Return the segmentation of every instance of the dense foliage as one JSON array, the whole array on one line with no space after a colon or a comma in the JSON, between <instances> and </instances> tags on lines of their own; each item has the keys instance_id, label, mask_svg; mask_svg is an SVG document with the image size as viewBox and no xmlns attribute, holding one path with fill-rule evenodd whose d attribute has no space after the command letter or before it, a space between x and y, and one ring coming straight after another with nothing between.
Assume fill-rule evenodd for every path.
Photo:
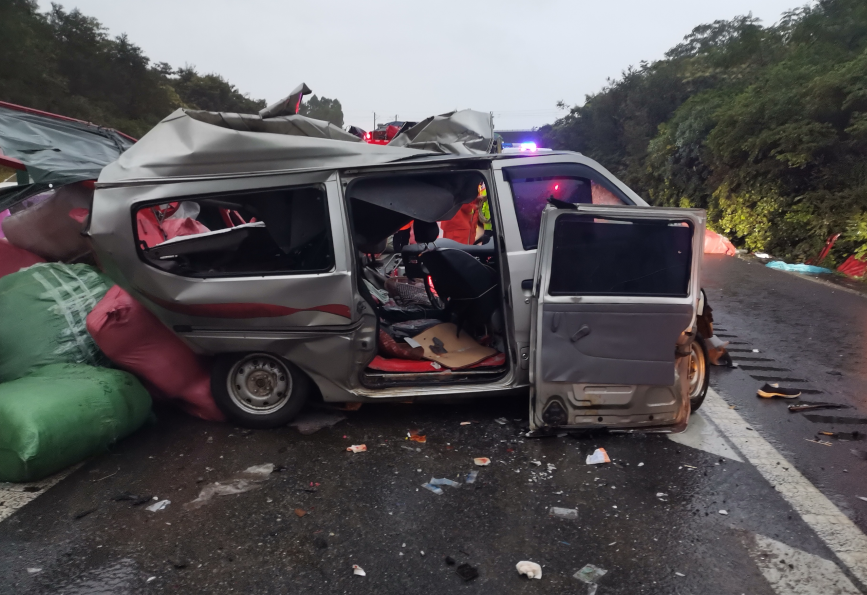
<instances>
[{"instance_id":1,"label":"dense foliage","mask_svg":"<svg viewBox=\"0 0 867 595\"><path fill-rule=\"evenodd\" d=\"M660 61L630 69L544 131L551 146L581 151L602 163L655 205L706 207L711 227L730 236L739 246L800 260L816 255L830 234L842 234L827 264L838 263L850 253L867 254L867 3L862 0L819 0L816 4L786 13L778 24L766 28L749 16L698 27Z\"/></svg>"},{"instance_id":2,"label":"dense foliage","mask_svg":"<svg viewBox=\"0 0 867 595\"><path fill-rule=\"evenodd\" d=\"M115 128L138 138L177 107L220 111L256 113L265 106L265 100L252 99L217 74L200 74L191 65L176 69L165 63L152 63L146 55L124 35L111 38L97 19L83 15L78 9L67 12L55 3L47 13L39 13L36 0L0 0L0 100L70 116ZM339 101L314 97L317 105L308 107L310 116L342 124L343 116Z\"/></svg>"}]
</instances>

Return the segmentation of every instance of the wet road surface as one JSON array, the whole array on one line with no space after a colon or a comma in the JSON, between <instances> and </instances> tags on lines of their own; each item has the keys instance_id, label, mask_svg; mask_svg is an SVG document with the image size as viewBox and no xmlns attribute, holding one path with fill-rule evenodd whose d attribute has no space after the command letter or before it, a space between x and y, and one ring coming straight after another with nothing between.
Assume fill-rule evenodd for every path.
<instances>
[{"instance_id":1,"label":"wet road surface","mask_svg":"<svg viewBox=\"0 0 867 595\"><path fill-rule=\"evenodd\" d=\"M825 416L865 418L867 303L865 298L733 258L707 258L704 282L721 335L729 335L739 369L712 368L712 393L687 435L675 442L662 435L619 435L526 439L527 399L485 400L439 405L366 405L334 425L305 436L294 427L252 432L192 419L170 410L156 410L158 420L53 486L33 493L0 486L0 516L34 495L39 496L0 523L0 593L134 594L143 593L591 593L593 588L572 576L588 563L606 570L595 593L717 593L722 594L865 593L867 547L862 548L867 517L867 461L851 451L867 451L867 442L828 439L832 447L805 441L819 431L866 431L867 425L815 422L786 410L787 401L757 399L758 376L795 378L797 386L816 392L801 398L846 403L850 409L815 412ZM215 497L196 510L184 507L211 484L237 486L232 477L249 467L268 463L277 467L250 491ZM519 577L514 565L524 559L542 564L542 580ZM442 486L441 496L420 486L433 477L455 479L461 487ZM602 446L613 463L588 467L584 458ZM550 507L577 509L578 519L552 518ZM466 583L455 570L462 563L477 568L478 576ZM410 430L427 436L425 444L405 439ZM345 451L352 444L367 444L368 452L353 454ZM491 457L489 467L474 467L473 457ZM145 508L164 499L172 503L154 513ZM149 501L114 500L124 492ZM480 472L474 484L463 483L473 468ZM353 563L363 568L367 576L353 576Z\"/></svg>"}]
</instances>

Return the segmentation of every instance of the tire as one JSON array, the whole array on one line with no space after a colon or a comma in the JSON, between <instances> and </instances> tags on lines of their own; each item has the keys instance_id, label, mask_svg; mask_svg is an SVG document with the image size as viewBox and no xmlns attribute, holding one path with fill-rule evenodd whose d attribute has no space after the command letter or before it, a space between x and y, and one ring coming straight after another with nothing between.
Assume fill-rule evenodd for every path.
<instances>
[{"instance_id":1,"label":"tire","mask_svg":"<svg viewBox=\"0 0 867 595\"><path fill-rule=\"evenodd\" d=\"M303 407L311 391L311 381L298 367L278 356L266 353L246 353L242 354L228 354L217 357L211 370L211 389L216 404L230 420L244 427L262 429L283 426L296 417Z\"/></svg>"},{"instance_id":2,"label":"tire","mask_svg":"<svg viewBox=\"0 0 867 595\"><path fill-rule=\"evenodd\" d=\"M689 383L691 411L694 412L700 408L706 396L709 384L709 361L707 349L704 340L701 335L697 335L691 347L688 379Z\"/></svg>"}]
</instances>

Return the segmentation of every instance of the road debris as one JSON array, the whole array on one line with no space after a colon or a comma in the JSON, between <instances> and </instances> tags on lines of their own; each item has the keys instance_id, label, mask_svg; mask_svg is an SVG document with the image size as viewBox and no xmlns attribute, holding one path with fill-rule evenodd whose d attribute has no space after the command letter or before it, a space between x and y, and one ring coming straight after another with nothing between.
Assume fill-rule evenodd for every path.
<instances>
[{"instance_id":1,"label":"road debris","mask_svg":"<svg viewBox=\"0 0 867 595\"><path fill-rule=\"evenodd\" d=\"M436 486L446 485L452 487L458 488L461 484L450 479L446 478L431 478L428 483L429 485Z\"/></svg>"},{"instance_id":2,"label":"road debris","mask_svg":"<svg viewBox=\"0 0 867 595\"><path fill-rule=\"evenodd\" d=\"M79 520L91 514L97 510L97 506L92 508L86 509L78 512L73 515L74 520Z\"/></svg>"},{"instance_id":3,"label":"road debris","mask_svg":"<svg viewBox=\"0 0 867 595\"><path fill-rule=\"evenodd\" d=\"M728 512L726 510L722 509L717 512L721 515L728 515Z\"/></svg>"},{"instance_id":4,"label":"road debris","mask_svg":"<svg viewBox=\"0 0 867 595\"><path fill-rule=\"evenodd\" d=\"M363 445L353 445L346 448L346 452L358 453L367 451L367 449L366 445L362 444Z\"/></svg>"},{"instance_id":5,"label":"road debris","mask_svg":"<svg viewBox=\"0 0 867 595\"><path fill-rule=\"evenodd\" d=\"M859 496L855 496L859 499L863 501L867 502L867 497Z\"/></svg>"},{"instance_id":6,"label":"road debris","mask_svg":"<svg viewBox=\"0 0 867 595\"><path fill-rule=\"evenodd\" d=\"M308 514L307 511L304 510L300 508L296 508L295 510L294 508L294 514L298 517L300 518Z\"/></svg>"},{"instance_id":7,"label":"road debris","mask_svg":"<svg viewBox=\"0 0 867 595\"><path fill-rule=\"evenodd\" d=\"M478 466L486 466L490 465L491 461L492 460L486 457L480 457L478 458L474 458L474 464Z\"/></svg>"},{"instance_id":8,"label":"road debris","mask_svg":"<svg viewBox=\"0 0 867 595\"><path fill-rule=\"evenodd\" d=\"M531 579L542 579L542 569L539 564L529 561L521 561L516 564L516 568L519 573L526 576Z\"/></svg>"},{"instance_id":9,"label":"road debris","mask_svg":"<svg viewBox=\"0 0 867 595\"><path fill-rule=\"evenodd\" d=\"M829 446L833 446L833 443L825 441L813 439L805 439L806 441L822 445Z\"/></svg>"},{"instance_id":10,"label":"road debris","mask_svg":"<svg viewBox=\"0 0 867 595\"><path fill-rule=\"evenodd\" d=\"M577 520L578 516L578 512L577 509L573 509L557 507L551 507L549 510L549 516L572 520Z\"/></svg>"},{"instance_id":11,"label":"road debris","mask_svg":"<svg viewBox=\"0 0 867 595\"><path fill-rule=\"evenodd\" d=\"M460 425L463 426L471 425L473 423L470 421L466 421L464 422L460 422Z\"/></svg>"},{"instance_id":12,"label":"road debris","mask_svg":"<svg viewBox=\"0 0 867 595\"><path fill-rule=\"evenodd\" d=\"M506 425L507 421L507 419L502 417L500 418L493 419L495 420L493 421L500 425Z\"/></svg>"},{"instance_id":13,"label":"road debris","mask_svg":"<svg viewBox=\"0 0 867 595\"><path fill-rule=\"evenodd\" d=\"M658 492L657 494L656 492L656 497L663 502L668 501L668 494L663 492Z\"/></svg>"},{"instance_id":14,"label":"road debris","mask_svg":"<svg viewBox=\"0 0 867 595\"><path fill-rule=\"evenodd\" d=\"M156 502L150 506L146 507L145 510L152 512L156 512L164 510L172 501L165 499L167 500L161 500Z\"/></svg>"},{"instance_id":15,"label":"road debris","mask_svg":"<svg viewBox=\"0 0 867 595\"><path fill-rule=\"evenodd\" d=\"M410 431L407 435L409 440L420 443L426 443L426 436L420 434L416 431Z\"/></svg>"},{"instance_id":16,"label":"road debris","mask_svg":"<svg viewBox=\"0 0 867 595\"><path fill-rule=\"evenodd\" d=\"M456 573L465 581L470 581L478 577L478 569L466 563L464 563L456 567Z\"/></svg>"},{"instance_id":17,"label":"road debris","mask_svg":"<svg viewBox=\"0 0 867 595\"><path fill-rule=\"evenodd\" d=\"M645 466L644 465L644 463L642 462L640 462L636 465L639 467Z\"/></svg>"},{"instance_id":18,"label":"road debris","mask_svg":"<svg viewBox=\"0 0 867 595\"><path fill-rule=\"evenodd\" d=\"M466 475L465 482L467 484L472 484L476 481L479 472L476 470L472 470Z\"/></svg>"},{"instance_id":19,"label":"road debris","mask_svg":"<svg viewBox=\"0 0 867 595\"><path fill-rule=\"evenodd\" d=\"M685 574L679 572L675 572L675 575L679 577L685 577Z\"/></svg>"},{"instance_id":20,"label":"road debris","mask_svg":"<svg viewBox=\"0 0 867 595\"><path fill-rule=\"evenodd\" d=\"M444 560L445 562L448 566L452 566L455 565L456 561L451 557L449 556L445 556Z\"/></svg>"},{"instance_id":21,"label":"road debris","mask_svg":"<svg viewBox=\"0 0 867 595\"><path fill-rule=\"evenodd\" d=\"M42 571L42 568L28 568L26 569L29 574L34 574L38 573Z\"/></svg>"},{"instance_id":22,"label":"road debris","mask_svg":"<svg viewBox=\"0 0 867 595\"><path fill-rule=\"evenodd\" d=\"M359 576L366 576L366 575L365 571L357 564L352 566L353 570L353 574Z\"/></svg>"},{"instance_id":23,"label":"road debris","mask_svg":"<svg viewBox=\"0 0 867 595\"><path fill-rule=\"evenodd\" d=\"M238 494L261 488L261 483L268 479L274 468L274 464L268 463L249 467L240 473L229 479L222 482L215 482L204 487L196 499L185 504L183 509L188 510L196 509L206 504L214 497Z\"/></svg>"},{"instance_id":24,"label":"road debris","mask_svg":"<svg viewBox=\"0 0 867 595\"><path fill-rule=\"evenodd\" d=\"M442 489L435 485L431 485L430 483L425 483L421 485L423 486L422 487L438 495L442 495L444 493Z\"/></svg>"},{"instance_id":25,"label":"road debris","mask_svg":"<svg viewBox=\"0 0 867 595\"><path fill-rule=\"evenodd\" d=\"M586 465L593 465L597 464L610 463L610 459L605 449L604 448L600 448L595 450L592 454L587 456L586 461Z\"/></svg>"},{"instance_id":26,"label":"road debris","mask_svg":"<svg viewBox=\"0 0 867 595\"><path fill-rule=\"evenodd\" d=\"M843 405L825 402L802 402L796 405L791 405L787 407L790 412L798 412L825 409L834 409L847 408Z\"/></svg>"},{"instance_id":27,"label":"road debris","mask_svg":"<svg viewBox=\"0 0 867 595\"><path fill-rule=\"evenodd\" d=\"M867 418L855 418L834 416L812 415L808 415L803 416L808 420L817 423L859 425L867 424ZM858 434L858 432L854 432L853 434Z\"/></svg>"},{"instance_id":28,"label":"road debris","mask_svg":"<svg viewBox=\"0 0 867 595\"><path fill-rule=\"evenodd\" d=\"M344 414L326 411L309 411L303 413L293 421L287 425L297 428L302 435L310 435L324 428L333 426L347 418Z\"/></svg>"},{"instance_id":29,"label":"road debris","mask_svg":"<svg viewBox=\"0 0 867 595\"><path fill-rule=\"evenodd\" d=\"M596 584L608 571L596 566L592 564L587 564L573 575L573 577L587 584Z\"/></svg>"}]
</instances>

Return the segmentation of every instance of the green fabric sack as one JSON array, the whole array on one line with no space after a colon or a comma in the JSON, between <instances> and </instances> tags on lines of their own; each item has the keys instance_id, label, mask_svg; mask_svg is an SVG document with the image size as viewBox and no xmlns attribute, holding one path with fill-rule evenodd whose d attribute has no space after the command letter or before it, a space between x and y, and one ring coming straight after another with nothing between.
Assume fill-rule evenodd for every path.
<instances>
[{"instance_id":1,"label":"green fabric sack","mask_svg":"<svg viewBox=\"0 0 867 595\"><path fill-rule=\"evenodd\" d=\"M0 383L24 377L35 368L56 363L77 363L95 365L106 363L86 328L86 317L113 283L92 266L80 264L42 263L0 278Z\"/></svg>"},{"instance_id":2,"label":"green fabric sack","mask_svg":"<svg viewBox=\"0 0 867 595\"><path fill-rule=\"evenodd\" d=\"M135 377L125 371L72 364L55 364L40 368L26 377L0 385L0 481L24 482L42 479L104 450L112 443L134 432L148 419L151 405L150 395Z\"/></svg>"}]
</instances>

